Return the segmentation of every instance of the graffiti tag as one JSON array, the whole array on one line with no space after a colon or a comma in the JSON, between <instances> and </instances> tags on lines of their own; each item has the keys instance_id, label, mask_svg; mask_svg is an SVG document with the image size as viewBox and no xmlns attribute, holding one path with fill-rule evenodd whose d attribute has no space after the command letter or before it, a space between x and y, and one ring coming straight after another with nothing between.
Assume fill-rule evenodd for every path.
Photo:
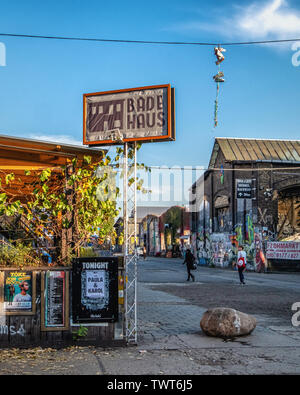
<instances>
[{"instance_id":1,"label":"graffiti tag","mask_svg":"<svg viewBox=\"0 0 300 395\"><path fill-rule=\"evenodd\" d=\"M266 224L266 220L265 216L266 216L267 209L264 209L263 213L260 207L258 209L260 215L260 219L259 222L261 222L265 224Z\"/></svg>"},{"instance_id":2,"label":"graffiti tag","mask_svg":"<svg viewBox=\"0 0 300 395\"><path fill-rule=\"evenodd\" d=\"M10 334L12 336L18 335L17 334L21 336L25 336L26 332L25 331L24 326L22 323L19 328L20 329L16 329L16 327L14 326L0 325L0 335L6 335Z\"/></svg>"}]
</instances>

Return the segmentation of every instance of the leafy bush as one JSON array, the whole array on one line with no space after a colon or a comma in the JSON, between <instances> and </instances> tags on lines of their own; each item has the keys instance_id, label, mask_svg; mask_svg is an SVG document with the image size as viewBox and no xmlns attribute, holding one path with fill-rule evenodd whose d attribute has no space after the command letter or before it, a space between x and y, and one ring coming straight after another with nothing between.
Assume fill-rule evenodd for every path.
<instances>
[{"instance_id":1,"label":"leafy bush","mask_svg":"<svg viewBox=\"0 0 300 395\"><path fill-rule=\"evenodd\" d=\"M81 338L83 338L87 336L88 332L88 328L84 327L85 326L80 325L79 329L76 331L72 332L73 338L74 341L79 340Z\"/></svg>"},{"instance_id":2,"label":"leafy bush","mask_svg":"<svg viewBox=\"0 0 300 395\"><path fill-rule=\"evenodd\" d=\"M80 250L80 258L91 257L96 257L97 255L93 248L94 247L81 247Z\"/></svg>"},{"instance_id":3,"label":"leafy bush","mask_svg":"<svg viewBox=\"0 0 300 395\"><path fill-rule=\"evenodd\" d=\"M0 246L0 266L15 266L19 267L30 266L41 266L42 262L37 255L36 250L32 246L24 244L20 242L16 242L15 244L9 244L1 241Z\"/></svg>"}]
</instances>

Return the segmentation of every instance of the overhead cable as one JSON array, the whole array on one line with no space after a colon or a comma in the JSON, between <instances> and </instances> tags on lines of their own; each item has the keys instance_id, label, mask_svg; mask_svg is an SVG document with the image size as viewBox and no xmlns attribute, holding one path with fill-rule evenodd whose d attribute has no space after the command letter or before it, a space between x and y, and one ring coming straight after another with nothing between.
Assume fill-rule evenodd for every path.
<instances>
[{"instance_id":1,"label":"overhead cable","mask_svg":"<svg viewBox=\"0 0 300 395\"><path fill-rule=\"evenodd\" d=\"M84 37L77 37L55 36L38 35L28 34L4 33L0 33L0 36L5 37L25 38L40 39L62 40L79 41L102 42L114 43L135 44L141 44L164 45L185 45L208 46L216 46L220 45L225 46L244 45L282 43L300 41L300 38L287 39L269 40L254 41L234 42L194 42L172 41L155 41L139 40L117 39L94 38Z\"/></svg>"}]
</instances>

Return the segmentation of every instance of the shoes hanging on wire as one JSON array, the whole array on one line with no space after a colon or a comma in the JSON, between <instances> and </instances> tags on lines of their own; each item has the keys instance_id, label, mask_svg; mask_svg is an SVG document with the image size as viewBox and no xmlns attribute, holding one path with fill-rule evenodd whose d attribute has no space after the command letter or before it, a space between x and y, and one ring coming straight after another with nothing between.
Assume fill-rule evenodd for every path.
<instances>
[{"instance_id":1,"label":"shoes hanging on wire","mask_svg":"<svg viewBox=\"0 0 300 395\"><path fill-rule=\"evenodd\" d=\"M216 96L214 112L214 126L215 128L218 124L218 104L219 88L220 88L219 84L225 82L224 75L224 74L220 69L220 64L220 63L224 61L225 57L224 58L223 52L226 52L226 49L222 48L219 46L214 48L214 53L217 58L216 65L218 65L219 67L218 68L219 70L217 74L213 76L213 78L217 85L216 90Z\"/></svg>"}]
</instances>

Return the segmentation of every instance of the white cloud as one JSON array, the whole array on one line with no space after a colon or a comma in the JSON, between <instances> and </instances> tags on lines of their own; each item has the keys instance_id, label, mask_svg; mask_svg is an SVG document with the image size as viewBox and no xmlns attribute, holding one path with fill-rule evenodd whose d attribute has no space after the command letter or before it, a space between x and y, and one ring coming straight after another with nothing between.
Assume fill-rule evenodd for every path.
<instances>
[{"instance_id":1,"label":"white cloud","mask_svg":"<svg viewBox=\"0 0 300 395\"><path fill-rule=\"evenodd\" d=\"M239 40L249 39L253 40L274 39L289 39L298 38L300 34L300 11L291 7L287 1L283 0L270 0L262 2L254 2L246 6L236 5L233 10L223 9L215 13L216 16L212 22L192 21L180 24L173 28L182 31L204 31L221 35L225 37L235 38ZM229 13L233 16L228 17Z\"/></svg>"},{"instance_id":2,"label":"white cloud","mask_svg":"<svg viewBox=\"0 0 300 395\"><path fill-rule=\"evenodd\" d=\"M74 139L72 136L64 135L39 135L33 134L29 136L29 138L41 141L54 142L72 145L83 145L82 141Z\"/></svg>"},{"instance_id":3,"label":"white cloud","mask_svg":"<svg viewBox=\"0 0 300 395\"><path fill-rule=\"evenodd\" d=\"M300 33L300 12L289 7L288 3L283 0L272 0L262 6L257 3L254 4L241 11L241 14L237 15L234 20L237 31L252 38L274 38L279 39L296 38Z\"/></svg>"}]
</instances>

